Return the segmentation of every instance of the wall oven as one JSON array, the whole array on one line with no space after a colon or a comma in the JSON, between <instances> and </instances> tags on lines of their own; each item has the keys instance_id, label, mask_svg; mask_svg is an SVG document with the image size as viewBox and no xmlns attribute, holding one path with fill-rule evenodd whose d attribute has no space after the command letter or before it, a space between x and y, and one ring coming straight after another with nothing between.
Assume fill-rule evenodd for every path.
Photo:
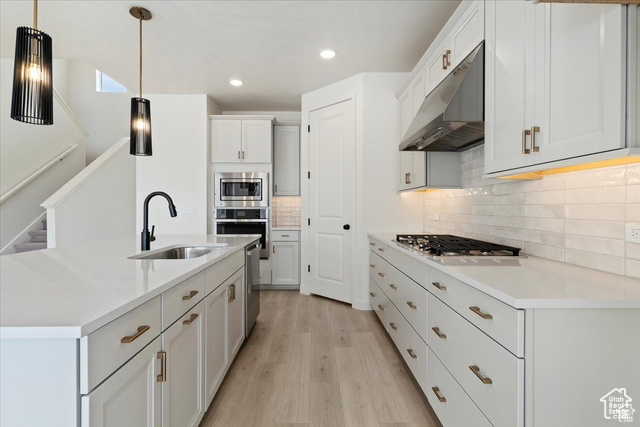
<instances>
[{"instance_id":1,"label":"wall oven","mask_svg":"<svg viewBox=\"0 0 640 427\"><path fill-rule=\"evenodd\" d=\"M218 172L214 174L214 205L216 208L221 207L236 207L240 208L249 207L269 207L269 191L268 172L238 173L240 172L226 173Z\"/></svg>"},{"instance_id":2,"label":"wall oven","mask_svg":"<svg viewBox=\"0 0 640 427\"><path fill-rule=\"evenodd\" d=\"M229 234L257 234L261 235L260 242L261 246L260 253L260 258L269 259L269 214L268 209L215 209L215 233L220 235Z\"/></svg>"}]
</instances>

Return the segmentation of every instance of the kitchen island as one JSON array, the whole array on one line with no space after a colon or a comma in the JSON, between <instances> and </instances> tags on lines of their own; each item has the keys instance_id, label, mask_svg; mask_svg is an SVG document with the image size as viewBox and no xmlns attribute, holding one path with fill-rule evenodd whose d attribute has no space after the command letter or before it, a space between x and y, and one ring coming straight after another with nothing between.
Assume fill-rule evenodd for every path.
<instances>
[{"instance_id":1,"label":"kitchen island","mask_svg":"<svg viewBox=\"0 0 640 427\"><path fill-rule=\"evenodd\" d=\"M0 257L0 424L9 426L198 425L244 339L245 247L260 238L256 235L221 236L207 235L158 236L149 254L154 254L163 248L184 245L209 247L210 252L192 259L130 259L140 255L139 238L129 237Z\"/></svg>"}]
</instances>

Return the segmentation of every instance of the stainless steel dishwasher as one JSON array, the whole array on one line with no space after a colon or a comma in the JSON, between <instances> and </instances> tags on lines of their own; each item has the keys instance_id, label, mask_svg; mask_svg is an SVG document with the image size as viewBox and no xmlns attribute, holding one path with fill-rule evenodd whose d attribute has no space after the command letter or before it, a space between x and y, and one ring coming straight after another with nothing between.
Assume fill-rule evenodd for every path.
<instances>
[{"instance_id":1,"label":"stainless steel dishwasher","mask_svg":"<svg viewBox=\"0 0 640 427\"><path fill-rule=\"evenodd\" d=\"M248 337L255 323L260 311L260 295L259 286L260 269L259 265L261 246L261 242L258 240L245 247L245 266L246 288L245 309L246 317L245 321L246 329L246 336Z\"/></svg>"}]
</instances>

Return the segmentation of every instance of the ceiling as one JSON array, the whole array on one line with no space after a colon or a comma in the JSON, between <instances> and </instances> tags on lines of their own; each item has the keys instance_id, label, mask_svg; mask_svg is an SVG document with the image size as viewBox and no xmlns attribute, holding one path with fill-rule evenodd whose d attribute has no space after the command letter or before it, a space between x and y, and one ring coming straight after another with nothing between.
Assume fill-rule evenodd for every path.
<instances>
[{"instance_id":1,"label":"ceiling","mask_svg":"<svg viewBox=\"0 0 640 427\"><path fill-rule=\"evenodd\" d=\"M127 12L134 4L149 9L154 18L144 23L143 46L144 72L143 93L205 93L211 96L223 110L290 111L300 110L301 95L361 72L410 72L458 5L459 0L431 1L108 1L48 1L39 1L39 28L52 36L54 57L64 59L82 59L121 82L134 92L138 92L138 22ZM0 2L0 53L3 58L13 57L16 26L32 26L33 1L28 0L6 1ZM322 60L318 52L326 46L335 49L338 55L332 60ZM245 82L241 88L231 87L227 81L234 76Z\"/></svg>"}]
</instances>

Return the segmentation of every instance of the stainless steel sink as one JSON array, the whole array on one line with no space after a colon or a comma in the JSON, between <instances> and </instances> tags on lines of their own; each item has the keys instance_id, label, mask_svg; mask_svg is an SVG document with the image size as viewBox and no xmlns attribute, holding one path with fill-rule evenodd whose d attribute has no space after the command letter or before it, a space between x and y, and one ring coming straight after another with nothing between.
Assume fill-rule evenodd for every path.
<instances>
[{"instance_id":1,"label":"stainless steel sink","mask_svg":"<svg viewBox=\"0 0 640 427\"><path fill-rule=\"evenodd\" d=\"M213 245L189 246L177 246L151 252L152 253L144 253L129 257L131 259L165 259L169 260L180 259L190 259L199 257L207 254L211 252L215 249L227 246L227 244L217 244Z\"/></svg>"}]
</instances>

